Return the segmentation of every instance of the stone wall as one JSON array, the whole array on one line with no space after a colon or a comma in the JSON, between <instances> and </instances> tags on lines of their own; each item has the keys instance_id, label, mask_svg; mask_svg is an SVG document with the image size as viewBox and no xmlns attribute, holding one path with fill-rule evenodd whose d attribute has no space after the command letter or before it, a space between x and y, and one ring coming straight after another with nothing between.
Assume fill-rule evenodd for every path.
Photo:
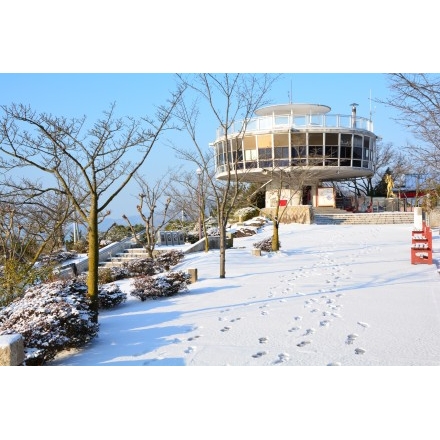
<instances>
[{"instance_id":1,"label":"stone wall","mask_svg":"<svg viewBox=\"0 0 440 440\"><path fill-rule=\"evenodd\" d=\"M280 222L287 224L293 223L308 224L312 224L314 220L313 215L313 211L312 206L308 205L296 205L298 206L280 207L279 211L279 215L283 214ZM276 208L264 208L261 210L261 214L270 218L275 215Z\"/></svg>"}]
</instances>

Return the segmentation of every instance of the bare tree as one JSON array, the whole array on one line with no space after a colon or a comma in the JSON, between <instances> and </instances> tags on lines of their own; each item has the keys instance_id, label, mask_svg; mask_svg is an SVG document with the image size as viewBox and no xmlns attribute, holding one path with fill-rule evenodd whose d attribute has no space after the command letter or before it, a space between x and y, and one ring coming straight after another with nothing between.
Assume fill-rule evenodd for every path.
<instances>
[{"instance_id":1,"label":"bare tree","mask_svg":"<svg viewBox=\"0 0 440 440\"><path fill-rule=\"evenodd\" d=\"M153 259L153 254L157 241L157 233L167 222L167 216L171 201L171 197L166 197L162 210L158 213L158 205L161 201L168 191L169 185L169 180L165 181L165 177L158 179L154 185L149 184L145 176L137 174L134 177L141 190L139 197L140 202L137 209L145 226L145 241L141 241L134 227L126 215L122 217L127 221L136 241L145 248L149 257ZM157 225L156 221L160 215L160 220Z\"/></svg>"},{"instance_id":2,"label":"bare tree","mask_svg":"<svg viewBox=\"0 0 440 440\"><path fill-rule=\"evenodd\" d=\"M433 184L439 181L440 173L440 77L433 74L417 73L406 74L402 73L390 73L388 77L391 97L381 102L396 109L400 114L396 119L402 126L413 134L415 139L420 142L416 145L410 144L403 148L414 164L421 164L426 173L430 175Z\"/></svg>"},{"instance_id":3,"label":"bare tree","mask_svg":"<svg viewBox=\"0 0 440 440\"><path fill-rule=\"evenodd\" d=\"M209 241L206 222L206 214L210 201L214 199L213 195L211 194L209 182L214 181L214 175L207 176L204 169L198 168L195 172L185 171L180 171L173 173L170 183L169 189L174 201L175 213L176 217L181 211L198 226L199 232L199 238L204 238L204 252L209 251ZM214 167L210 167L208 171L212 174L214 173Z\"/></svg>"},{"instance_id":4,"label":"bare tree","mask_svg":"<svg viewBox=\"0 0 440 440\"><path fill-rule=\"evenodd\" d=\"M98 319L98 284L99 244L98 225L100 220L110 213L108 207L128 183L143 164L162 133L169 125L172 111L181 95L180 89L171 99L166 106L159 107L155 118L145 117L136 120L132 118L115 118L115 104L111 105L109 110L104 112L104 117L87 128L86 117L68 119L34 111L29 106L19 105L2 106L3 115L0 122L0 150L4 155L5 166L17 169L21 167L30 166L55 178L63 192L87 226L89 267L87 285L95 323Z\"/></svg>"},{"instance_id":5,"label":"bare tree","mask_svg":"<svg viewBox=\"0 0 440 440\"><path fill-rule=\"evenodd\" d=\"M266 104L265 97L277 76L265 74L256 75L252 74L227 74L200 74L187 76L179 75L182 85L195 93L196 99L191 103L182 100L176 110L176 115L189 135L194 147L194 151L186 151L181 148L175 148L180 156L196 164L203 172L209 183L216 205L220 238L220 261L219 278L226 278L226 230L229 218L235 204L239 191L240 176L237 169L238 152L241 148L241 140L246 130L246 122L241 128L231 139L232 125L237 118L241 118L246 121L252 116L256 109ZM222 165L227 174L225 180L219 181L213 177L210 156L205 153L206 146L200 143L198 129L201 124L198 119L207 115L213 116L221 130L227 146L227 151Z\"/></svg>"},{"instance_id":6,"label":"bare tree","mask_svg":"<svg viewBox=\"0 0 440 440\"><path fill-rule=\"evenodd\" d=\"M33 193L29 195L22 192L14 193L14 184L0 187L0 307L21 296L26 288L38 281L44 281L52 276L53 264L40 265L39 258L44 254L49 254L54 250L58 250L63 246L64 238L64 226L71 213L71 208L66 198L50 192ZM13 191L4 192L5 188Z\"/></svg>"}]
</instances>

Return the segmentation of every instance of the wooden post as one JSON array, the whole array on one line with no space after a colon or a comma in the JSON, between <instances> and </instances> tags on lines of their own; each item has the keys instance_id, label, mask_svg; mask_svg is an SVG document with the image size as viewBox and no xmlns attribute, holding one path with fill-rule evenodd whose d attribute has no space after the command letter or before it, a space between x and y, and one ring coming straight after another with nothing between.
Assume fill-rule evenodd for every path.
<instances>
[{"instance_id":1,"label":"wooden post","mask_svg":"<svg viewBox=\"0 0 440 440\"><path fill-rule=\"evenodd\" d=\"M190 276L190 281L191 283L195 283L197 281L198 277L198 273L197 268L189 268L191 269L187 269L188 273Z\"/></svg>"}]
</instances>

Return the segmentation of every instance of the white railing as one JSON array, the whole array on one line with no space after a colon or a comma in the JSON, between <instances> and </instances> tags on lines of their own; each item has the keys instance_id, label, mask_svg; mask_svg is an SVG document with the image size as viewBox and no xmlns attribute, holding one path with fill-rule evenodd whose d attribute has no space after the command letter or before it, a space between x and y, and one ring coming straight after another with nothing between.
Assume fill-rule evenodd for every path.
<instances>
[{"instance_id":1,"label":"white railing","mask_svg":"<svg viewBox=\"0 0 440 440\"><path fill-rule=\"evenodd\" d=\"M248 133L280 129L300 129L316 127L317 128L340 128L362 130L373 132L373 122L369 119L362 117L354 117L351 115L312 115L296 116L288 114L284 115L272 115L252 118L245 120L234 121L228 131L228 135L233 135L245 131ZM225 135L225 131L223 127L217 128L217 140Z\"/></svg>"}]
</instances>

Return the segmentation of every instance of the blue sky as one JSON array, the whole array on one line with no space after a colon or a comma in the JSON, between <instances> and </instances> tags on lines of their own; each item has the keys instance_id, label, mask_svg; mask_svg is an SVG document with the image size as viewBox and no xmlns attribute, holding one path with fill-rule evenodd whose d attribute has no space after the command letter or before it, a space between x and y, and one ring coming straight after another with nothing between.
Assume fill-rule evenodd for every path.
<instances>
[{"instance_id":1,"label":"blue sky","mask_svg":"<svg viewBox=\"0 0 440 440\"><path fill-rule=\"evenodd\" d=\"M0 32L4 42L0 61L0 105L15 103L29 104L36 110L62 116L86 116L92 122L115 101L118 116L137 116L153 113L155 105L162 105L174 88L173 72L285 72L267 97L274 103L288 103L290 91L293 102L323 104L331 107L331 113L349 114L351 102L359 103L358 115L368 117L371 110L376 132L387 144L404 145L411 137L392 118L396 116L393 110L375 102L388 96L385 72L438 72L438 57L426 56L435 50L437 22L435 14L426 14L421 1L418 8L400 8L397 12L395 5L373 0L366 6L355 7L347 0L332 2L317 0L312 3L282 4L282 11L278 8L251 8L246 4L226 0L214 11L201 8L198 1L146 3L128 0L123 8L120 3L110 0L104 6L84 1L56 3L52 0L43 0L37 4L30 0L3 5L4 19ZM162 176L170 166L176 167L179 163L165 141L152 152L142 171L153 179ZM135 213L137 188L133 185L112 205L112 216ZM204 122L201 143L207 145L215 139L216 122L207 118ZM404 22L411 22L411 32L402 32ZM181 146L185 144L185 140L181 137L173 139ZM47 10L56 11L56 15L48 14ZM247 21L236 20L243 15Z\"/></svg>"},{"instance_id":2,"label":"blue sky","mask_svg":"<svg viewBox=\"0 0 440 440\"><path fill-rule=\"evenodd\" d=\"M164 104L175 87L175 77L173 73L135 73L131 74L115 73L52 73L2 73L0 77L0 106L15 103L29 104L35 111L51 113L58 116L73 117L87 116L89 121L93 121L100 117L103 111L109 108L110 103L115 102L117 115L139 117L146 114L153 114L156 106ZM273 104L288 103L291 94L293 102L323 104L331 107L330 113L350 114L352 102L358 103L358 116L369 117L371 111L376 133L383 138L384 143L390 142L397 146L405 144L410 137L393 119L396 115L393 110L375 101L385 99L389 94L386 75L379 73L283 73L267 96ZM180 134L174 132L169 134L157 145L145 164L142 172L154 181L162 176L171 168L177 168L182 162L177 159L174 152L169 146L169 142L190 147L191 143ZM135 214L138 190L134 183L111 205L112 217ZM207 146L215 139L217 124L213 118L207 117L200 134L201 143ZM185 162L185 167L189 169L194 165Z\"/></svg>"}]
</instances>

